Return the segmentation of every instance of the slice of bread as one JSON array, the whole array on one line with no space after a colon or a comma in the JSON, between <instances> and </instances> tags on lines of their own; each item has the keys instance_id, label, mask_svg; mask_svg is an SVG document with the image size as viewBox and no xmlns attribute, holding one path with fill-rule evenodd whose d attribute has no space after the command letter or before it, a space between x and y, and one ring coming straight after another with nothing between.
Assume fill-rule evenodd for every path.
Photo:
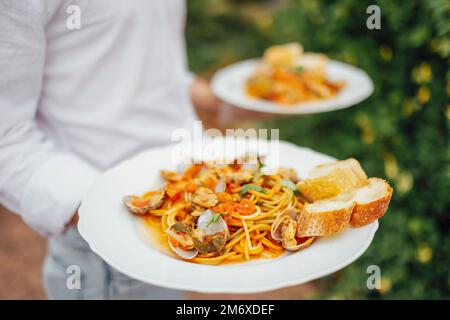
<instances>
[{"instance_id":1,"label":"slice of bread","mask_svg":"<svg viewBox=\"0 0 450 320\"><path fill-rule=\"evenodd\" d=\"M367 184L367 178L366 174L357 160L350 158L349 159L321 165L317 166L310 171L307 179L297 183L297 187L301 194L310 202L316 201L322 199L336 196L337 195L348 191L352 189L361 187Z\"/></svg>"},{"instance_id":2,"label":"slice of bread","mask_svg":"<svg viewBox=\"0 0 450 320\"><path fill-rule=\"evenodd\" d=\"M266 49L264 53L263 58L264 63L272 67L283 67L290 68L294 67L296 63L300 58L303 52L303 48L300 44L296 43L289 43L282 45L275 45L270 47Z\"/></svg>"},{"instance_id":3,"label":"slice of bread","mask_svg":"<svg viewBox=\"0 0 450 320\"><path fill-rule=\"evenodd\" d=\"M307 72L311 72L317 75L324 77L326 76L326 69L329 59L325 54L318 53L308 52L302 55L297 61L296 67L301 67L307 71Z\"/></svg>"},{"instance_id":4,"label":"slice of bread","mask_svg":"<svg viewBox=\"0 0 450 320\"><path fill-rule=\"evenodd\" d=\"M322 200L312 203L306 203L297 217L298 224L297 235L299 237L314 236L324 236L340 232L349 227L351 217L355 204L351 199L342 199L337 197L332 199Z\"/></svg>"},{"instance_id":5,"label":"slice of bread","mask_svg":"<svg viewBox=\"0 0 450 320\"><path fill-rule=\"evenodd\" d=\"M387 182L379 178L369 178L367 186L355 190L353 198L356 204L350 221L351 227L360 227L368 224L382 217L386 213L390 200L392 196L393 190Z\"/></svg>"},{"instance_id":6,"label":"slice of bread","mask_svg":"<svg viewBox=\"0 0 450 320\"><path fill-rule=\"evenodd\" d=\"M392 195L393 189L383 179L375 178L370 178L365 186L347 191L334 197L321 200L310 203L306 203L297 218L298 222L298 230L297 234L299 237L310 236L320 236L329 235L340 232L350 226L355 227L360 227L370 223L384 215L388 207Z\"/></svg>"}]
</instances>

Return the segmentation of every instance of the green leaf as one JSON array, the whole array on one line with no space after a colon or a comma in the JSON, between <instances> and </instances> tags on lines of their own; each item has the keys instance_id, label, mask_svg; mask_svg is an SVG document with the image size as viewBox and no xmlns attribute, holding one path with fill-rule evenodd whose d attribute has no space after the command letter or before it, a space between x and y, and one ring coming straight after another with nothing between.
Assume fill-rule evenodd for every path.
<instances>
[{"instance_id":1,"label":"green leaf","mask_svg":"<svg viewBox=\"0 0 450 320\"><path fill-rule=\"evenodd\" d=\"M293 191L294 195L300 195L300 193L297 189L296 186L291 180L287 179L283 179L279 182L281 182L282 186L292 191Z\"/></svg>"},{"instance_id":2,"label":"green leaf","mask_svg":"<svg viewBox=\"0 0 450 320\"><path fill-rule=\"evenodd\" d=\"M266 166L265 163L262 162L260 157L258 155L257 159L258 163L258 168L259 170Z\"/></svg>"},{"instance_id":3,"label":"green leaf","mask_svg":"<svg viewBox=\"0 0 450 320\"><path fill-rule=\"evenodd\" d=\"M286 179L283 179L279 182L281 182L282 186L293 191L296 191L297 189L295 184L290 180Z\"/></svg>"},{"instance_id":4,"label":"green leaf","mask_svg":"<svg viewBox=\"0 0 450 320\"><path fill-rule=\"evenodd\" d=\"M296 73L302 73L306 70L301 66L297 66L293 68L292 67L292 71Z\"/></svg>"},{"instance_id":5,"label":"green leaf","mask_svg":"<svg viewBox=\"0 0 450 320\"><path fill-rule=\"evenodd\" d=\"M218 213L216 214L214 214L207 223L206 225L207 227L211 225L213 223L217 222L219 218L220 217L224 215L225 214Z\"/></svg>"},{"instance_id":6,"label":"green leaf","mask_svg":"<svg viewBox=\"0 0 450 320\"><path fill-rule=\"evenodd\" d=\"M267 193L267 190L259 186L248 184L246 185L244 185L239 192L239 195L242 196L246 194L249 190L253 190L262 193Z\"/></svg>"}]
</instances>

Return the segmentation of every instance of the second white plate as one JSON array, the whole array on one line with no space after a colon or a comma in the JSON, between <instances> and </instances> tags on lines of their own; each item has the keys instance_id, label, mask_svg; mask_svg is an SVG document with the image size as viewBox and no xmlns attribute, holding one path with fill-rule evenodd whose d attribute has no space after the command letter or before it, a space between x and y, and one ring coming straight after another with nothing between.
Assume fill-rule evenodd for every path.
<instances>
[{"instance_id":1,"label":"second white plate","mask_svg":"<svg viewBox=\"0 0 450 320\"><path fill-rule=\"evenodd\" d=\"M339 94L331 98L318 101L300 103L293 105L282 105L248 96L245 89L245 82L254 72L261 62L261 59L252 59L239 62L226 67L216 72L212 80L212 90L222 100L234 106L260 112L280 114L310 114L336 110L346 108L355 105L369 97L372 93L374 89L373 83L367 73L360 69L345 63L333 60L330 61L327 67L327 78L331 80L344 80L346 85Z\"/></svg>"}]
</instances>

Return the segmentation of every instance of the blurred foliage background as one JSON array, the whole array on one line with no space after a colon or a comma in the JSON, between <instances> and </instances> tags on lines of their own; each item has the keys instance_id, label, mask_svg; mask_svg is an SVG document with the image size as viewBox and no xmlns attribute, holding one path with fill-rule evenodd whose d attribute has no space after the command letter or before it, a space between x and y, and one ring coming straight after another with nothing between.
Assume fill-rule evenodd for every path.
<instances>
[{"instance_id":1,"label":"blurred foliage background","mask_svg":"<svg viewBox=\"0 0 450 320\"><path fill-rule=\"evenodd\" d=\"M260 56L266 47L279 43L300 41L307 51L321 51L333 58L355 65L365 70L374 81L375 91L371 97L353 108L329 113L285 118L258 125L270 128L280 128L281 138L331 155L341 159L353 156L360 160L370 176L385 177L395 189L389 212L381 221L381 226L370 249L358 260L343 270L319 281L321 298L373 298L394 299L398 298L425 299L450 298L450 160L449 135L450 113L450 73L449 69L450 43L450 0L379 1L353 0L244 1L240 0L190 0L188 4L187 39L190 66L193 71L208 76L221 67L242 59ZM372 264L380 266L382 275L381 290L368 290L366 286L367 267ZM375 4L381 8L381 30L370 30L366 28L367 6Z\"/></svg>"}]
</instances>

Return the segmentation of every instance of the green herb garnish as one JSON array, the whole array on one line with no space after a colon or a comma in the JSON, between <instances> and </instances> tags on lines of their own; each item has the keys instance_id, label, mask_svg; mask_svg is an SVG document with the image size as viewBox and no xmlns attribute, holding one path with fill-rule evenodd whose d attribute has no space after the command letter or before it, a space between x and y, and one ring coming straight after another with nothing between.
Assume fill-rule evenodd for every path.
<instances>
[{"instance_id":1,"label":"green herb garnish","mask_svg":"<svg viewBox=\"0 0 450 320\"><path fill-rule=\"evenodd\" d=\"M281 179L281 181L280 181L283 187L284 187L293 191L297 190L295 185L291 180L285 179Z\"/></svg>"},{"instance_id":2,"label":"green herb garnish","mask_svg":"<svg viewBox=\"0 0 450 320\"><path fill-rule=\"evenodd\" d=\"M262 193L267 193L267 190L259 186L254 185L250 184L246 184L248 185L245 185L240 189L239 194L241 197L246 194L249 190L253 190Z\"/></svg>"},{"instance_id":3,"label":"green herb garnish","mask_svg":"<svg viewBox=\"0 0 450 320\"><path fill-rule=\"evenodd\" d=\"M259 170L266 166L266 164L262 162L260 157L258 155L257 160L258 164L258 168Z\"/></svg>"},{"instance_id":4,"label":"green herb garnish","mask_svg":"<svg viewBox=\"0 0 450 320\"><path fill-rule=\"evenodd\" d=\"M293 68L292 71L296 73L302 73L306 70L301 66L297 66Z\"/></svg>"},{"instance_id":5,"label":"green herb garnish","mask_svg":"<svg viewBox=\"0 0 450 320\"><path fill-rule=\"evenodd\" d=\"M294 195L300 195L300 193L297 189L295 184L290 180L286 179L283 179L279 182L281 182L282 186L292 191L293 191Z\"/></svg>"},{"instance_id":6,"label":"green herb garnish","mask_svg":"<svg viewBox=\"0 0 450 320\"><path fill-rule=\"evenodd\" d=\"M207 223L206 226L207 227L208 227L213 223L217 222L219 218L225 216L225 214L223 213L216 213L218 214L214 214Z\"/></svg>"}]
</instances>

